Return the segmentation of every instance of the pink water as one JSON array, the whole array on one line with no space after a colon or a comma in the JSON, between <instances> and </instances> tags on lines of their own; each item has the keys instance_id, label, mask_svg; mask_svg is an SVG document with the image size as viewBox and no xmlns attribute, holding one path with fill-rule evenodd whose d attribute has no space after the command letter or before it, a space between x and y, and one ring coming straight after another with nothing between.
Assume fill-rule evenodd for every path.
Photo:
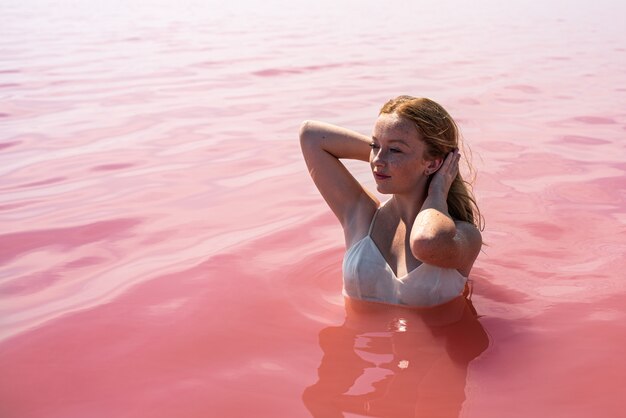
<instances>
[{"instance_id":1,"label":"pink water","mask_svg":"<svg viewBox=\"0 0 626 418\"><path fill-rule=\"evenodd\" d=\"M373 1L299 3L271 1L262 6L254 2L60 2L3 1L0 10L0 417L351 417L360 416L479 417L623 417L624 409L626 322L626 31L622 22L626 7L618 1L561 2L409 2L389 7ZM473 270L475 319L470 307L456 302L435 313L345 303L341 295L342 232L308 177L296 138L301 119L316 118L369 133L380 104L399 93L426 96L439 101L457 118L478 170L476 193L486 220L485 247ZM349 164L363 182L373 186L366 164Z\"/></svg>"}]
</instances>

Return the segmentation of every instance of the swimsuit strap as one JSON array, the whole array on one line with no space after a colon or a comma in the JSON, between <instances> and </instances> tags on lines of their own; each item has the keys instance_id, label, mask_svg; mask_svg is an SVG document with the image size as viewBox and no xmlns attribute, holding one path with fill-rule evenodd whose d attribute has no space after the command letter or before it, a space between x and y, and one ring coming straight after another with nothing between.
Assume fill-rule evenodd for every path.
<instances>
[{"instance_id":1,"label":"swimsuit strap","mask_svg":"<svg viewBox=\"0 0 626 418\"><path fill-rule=\"evenodd\" d=\"M371 222L370 225L368 232L368 236L371 236L371 234L374 224L376 218L380 208L381 207L377 208L374 214Z\"/></svg>"}]
</instances>

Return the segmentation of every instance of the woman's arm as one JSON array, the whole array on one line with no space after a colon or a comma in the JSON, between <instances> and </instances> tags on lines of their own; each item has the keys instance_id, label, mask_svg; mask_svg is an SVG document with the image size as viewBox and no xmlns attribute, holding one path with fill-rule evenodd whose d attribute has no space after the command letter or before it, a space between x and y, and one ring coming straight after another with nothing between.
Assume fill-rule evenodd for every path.
<instances>
[{"instance_id":1,"label":"woman's arm","mask_svg":"<svg viewBox=\"0 0 626 418\"><path fill-rule=\"evenodd\" d=\"M453 268L459 270L464 276L468 276L472 266L480 251L482 244L482 238L479 230L473 225L467 222L453 220L448 213L447 200L448 191L454 179L458 173L458 165L460 157L458 149L448 155L440 168L433 177L430 183L427 196L415 220L410 234L411 251L415 257L425 263L447 268Z\"/></svg>"},{"instance_id":2,"label":"woman's arm","mask_svg":"<svg viewBox=\"0 0 626 418\"><path fill-rule=\"evenodd\" d=\"M303 154L310 174L319 191L345 229L349 222L354 220L356 212L365 209L366 211L375 210L377 203L376 199L366 191L339 160L342 158L369 161L371 138L350 130L333 125L314 121L305 121L302 125L300 131L300 141Z\"/></svg>"}]
</instances>

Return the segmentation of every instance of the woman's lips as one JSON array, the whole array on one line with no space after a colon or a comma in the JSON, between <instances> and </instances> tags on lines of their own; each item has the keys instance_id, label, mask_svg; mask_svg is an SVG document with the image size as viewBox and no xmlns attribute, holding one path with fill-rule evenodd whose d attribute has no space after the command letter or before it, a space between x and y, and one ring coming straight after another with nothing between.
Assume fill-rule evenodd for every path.
<instances>
[{"instance_id":1,"label":"woman's lips","mask_svg":"<svg viewBox=\"0 0 626 418\"><path fill-rule=\"evenodd\" d=\"M390 178L390 176L385 175L378 173L374 173L374 175L375 179L380 180L384 180Z\"/></svg>"}]
</instances>

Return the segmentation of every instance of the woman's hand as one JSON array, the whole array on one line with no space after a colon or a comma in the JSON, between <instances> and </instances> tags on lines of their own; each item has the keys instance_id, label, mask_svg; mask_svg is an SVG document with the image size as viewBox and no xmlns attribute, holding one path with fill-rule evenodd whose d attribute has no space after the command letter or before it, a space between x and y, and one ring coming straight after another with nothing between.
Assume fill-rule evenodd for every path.
<instances>
[{"instance_id":1,"label":"woman's hand","mask_svg":"<svg viewBox=\"0 0 626 418\"><path fill-rule=\"evenodd\" d=\"M446 157L440 168L432 176L429 187L428 194L430 196L437 194L441 194L444 198L447 197L448 192L454 180L458 174L459 170L460 153L458 149L456 149L449 153Z\"/></svg>"}]
</instances>

